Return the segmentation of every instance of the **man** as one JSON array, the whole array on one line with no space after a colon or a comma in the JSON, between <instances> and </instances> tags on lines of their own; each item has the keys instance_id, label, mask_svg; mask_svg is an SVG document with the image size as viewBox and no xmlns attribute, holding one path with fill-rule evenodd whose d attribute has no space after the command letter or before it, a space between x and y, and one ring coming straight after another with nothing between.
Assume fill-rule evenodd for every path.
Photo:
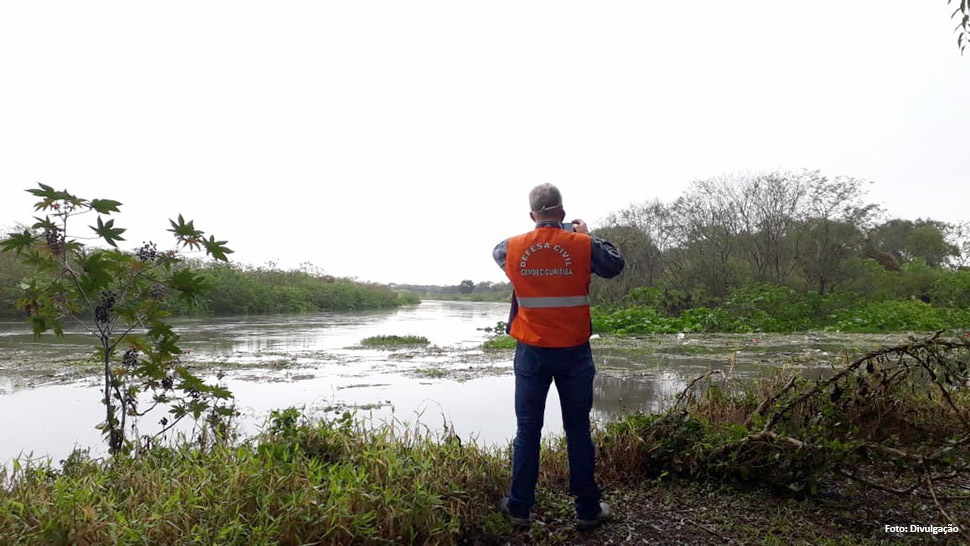
<instances>
[{"instance_id":1,"label":"man","mask_svg":"<svg viewBox=\"0 0 970 546\"><path fill-rule=\"evenodd\" d=\"M592 528L610 517L609 505L600 501L601 493L594 479L594 448L591 440L589 414L592 406L594 367L589 342L591 331L588 292L591 274L607 278L618 276L626 263L614 245L589 234L586 224L578 219L562 225L565 215L559 190L551 184L541 184L529 193L530 217L536 223L533 231L505 240L494 248L493 257L511 281L514 291L507 332L517 340L514 362L517 429L513 452L513 476L509 495L501 500L501 509L515 525L529 526L539 468L540 439L546 399L551 382L555 381L561 405L570 471L570 494L574 496L579 528Z\"/></svg>"}]
</instances>

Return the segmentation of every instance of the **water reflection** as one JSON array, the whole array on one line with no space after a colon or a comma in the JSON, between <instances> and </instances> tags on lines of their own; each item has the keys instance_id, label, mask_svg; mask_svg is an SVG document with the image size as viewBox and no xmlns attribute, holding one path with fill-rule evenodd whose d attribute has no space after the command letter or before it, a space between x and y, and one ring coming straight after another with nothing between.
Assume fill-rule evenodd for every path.
<instances>
[{"instance_id":1,"label":"water reflection","mask_svg":"<svg viewBox=\"0 0 970 546\"><path fill-rule=\"evenodd\" d=\"M295 406L314 416L326 416L352 408L376 421L407 421L438 432L446 426L463 437L492 445L504 445L515 435L511 352L484 352L474 349L489 336L482 329L507 318L505 303L425 302L415 307L369 312L176 320L187 363L212 363L226 375L223 381L236 395L242 434L256 434L272 409ZM593 344L597 370L592 417L602 423L633 411L655 412L670 403L689 381L715 367L745 379L767 375L777 368L790 367L815 378L828 372L818 365L849 338L718 336L694 336L682 341L670 336L631 341L611 340L611 345ZM22 323L0 323L0 463L6 463L25 449L57 459L65 457L74 445L91 446L93 454L104 454L100 435L94 426L103 416L97 377L66 379L61 374L80 368L71 364L91 354L90 340L75 331L60 339L48 334L37 340ZM421 334L431 340L432 348L381 350L356 347L365 336ZM561 415L557 393L551 392L546 406L544 434L561 434ZM884 340L855 336L863 345ZM142 425L147 430L159 417L150 416Z\"/></svg>"}]
</instances>

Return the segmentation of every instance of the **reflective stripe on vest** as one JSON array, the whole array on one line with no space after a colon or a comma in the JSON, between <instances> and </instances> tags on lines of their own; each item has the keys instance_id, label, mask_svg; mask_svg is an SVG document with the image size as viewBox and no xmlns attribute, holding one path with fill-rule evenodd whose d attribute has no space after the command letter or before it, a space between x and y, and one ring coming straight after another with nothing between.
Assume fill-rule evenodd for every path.
<instances>
[{"instance_id":1,"label":"reflective stripe on vest","mask_svg":"<svg viewBox=\"0 0 970 546\"><path fill-rule=\"evenodd\" d=\"M590 304L588 296L568 296L566 297L517 297L518 306L526 308L558 308L567 307L586 306Z\"/></svg>"}]
</instances>

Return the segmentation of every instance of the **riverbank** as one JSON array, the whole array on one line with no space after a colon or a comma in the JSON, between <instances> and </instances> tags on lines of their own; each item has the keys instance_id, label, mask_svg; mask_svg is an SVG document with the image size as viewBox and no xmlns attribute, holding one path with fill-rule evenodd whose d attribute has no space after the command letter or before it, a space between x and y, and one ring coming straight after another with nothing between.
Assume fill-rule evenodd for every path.
<instances>
[{"instance_id":1,"label":"riverbank","mask_svg":"<svg viewBox=\"0 0 970 546\"><path fill-rule=\"evenodd\" d=\"M657 415L632 415L595 430L599 480L618 517L590 534L576 531L569 497L566 445L561 436L545 443L533 524L529 530L514 530L494 508L509 480L509 449L467 443L448 431L433 435L420 427L395 422L367 427L350 413L325 421L307 421L294 409L274 412L262 434L255 439L215 441L212 435L197 436L173 446L148 448L134 456L95 461L77 452L56 468L15 463L0 484L0 544L120 543L329 544L363 543L464 544L793 544L869 544L964 540L970 530L969 430L965 430L968 398L965 359L970 348L966 343L931 339L864 354L818 382L782 376L741 387L710 373L690 383L670 409ZM953 534L887 532L887 526L910 529L911 525L961 529Z\"/></svg>"},{"instance_id":2,"label":"riverbank","mask_svg":"<svg viewBox=\"0 0 970 546\"><path fill-rule=\"evenodd\" d=\"M546 447L547 458L557 462L543 465L531 529L521 530L510 527L494 508L508 484L507 457L449 445L432 451L414 447L388 456L370 446L356 460L337 466L308 459L286 460L285 450L267 448L159 451L135 461L101 463L75 458L63 471L26 467L0 484L0 544L169 544L197 542L211 544L378 544L384 542L420 544L604 545L611 544L788 544L840 545L947 542L967 539L968 526L953 534L887 533L885 525L948 526L932 502L869 489L847 481L834 481L813 498L783 497L762 489L742 489L712 482L599 479L616 517L593 532L578 532L567 486L563 447ZM966 514L970 505L946 504L950 511Z\"/></svg>"}]
</instances>

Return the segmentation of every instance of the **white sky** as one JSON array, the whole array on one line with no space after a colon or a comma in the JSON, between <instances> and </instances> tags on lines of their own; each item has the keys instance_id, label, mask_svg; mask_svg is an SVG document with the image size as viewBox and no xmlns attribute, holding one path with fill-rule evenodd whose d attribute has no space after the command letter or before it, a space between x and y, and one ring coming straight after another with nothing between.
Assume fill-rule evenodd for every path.
<instances>
[{"instance_id":1,"label":"white sky","mask_svg":"<svg viewBox=\"0 0 970 546\"><path fill-rule=\"evenodd\" d=\"M124 203L119 221L133 246L150 238L168 246L167 219L181 213L230 244L236 261L257 264L272 259L289 268L307 260L335 275L384 282L456 284L463 279L503 281L489 254L499 239L530 229L526 192L536 183L551 182L562 188L567 214L592 223L634 201L675 198L691 180L736 171L807 168L873 180L869 197L899 217L964 221L970 193L966 159L970 142L970 55L960 57L946 0L876 0L636 2L397 2L5 2L0 5L0 226L29 219L33 197L22 191L39 181L90 198L112 198Z\"/></svg>"}]
</instances>

